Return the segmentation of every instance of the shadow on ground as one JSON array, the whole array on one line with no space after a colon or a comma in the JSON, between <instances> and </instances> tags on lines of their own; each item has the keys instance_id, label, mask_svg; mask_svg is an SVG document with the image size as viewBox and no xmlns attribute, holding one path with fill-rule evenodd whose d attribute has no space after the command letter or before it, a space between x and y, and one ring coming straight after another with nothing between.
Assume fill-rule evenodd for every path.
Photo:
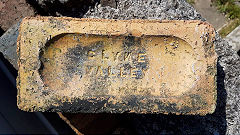
<instances>
[{"instance_id":1,"label":"shadow on ground","mask_svg":"<svg viewBox=\"0 0 240 135\"><path fill-rule=\"evenodd\" d=\"M95 6L95 4L100 2L100 0L69 0L64 3L62 3L58 0L48 1L43 1L43 3L39 5L37 1L35 0L27 0L27 4L28 3L35 9L37 13L42 15L45 16L61 16L76 17L81 18L91 7Z\"/></svg>"},{"instance_id":2,"label":"shadow on ground","mask_svg":"<svg viewBox=\"0 0 240 135\"><path fill-rule=\"evenodd\" d=\"M81 133L86 134L226 134L226 112L225 108L226 104L226 91L224 87L224 82L225 74L218 61L217 68L217 104L216 108L215 113L204 116L193 115L189 116L168 114L170 115L158 114L126 114L128 113L122 114L82 114L80 113L76 114L64 113L63 115L69 119L72 125L78 129Z\"/></svg>"},{"instance_id":3,"label":"shadow on ground","mask_svg":"<svg viewBox=\"0 0 240 135\"><path fill-rule=\"evenodd\" d=\"M0 27L0 35L1 37L4 33L4 30Z\"/></svg>"}]
</instances>

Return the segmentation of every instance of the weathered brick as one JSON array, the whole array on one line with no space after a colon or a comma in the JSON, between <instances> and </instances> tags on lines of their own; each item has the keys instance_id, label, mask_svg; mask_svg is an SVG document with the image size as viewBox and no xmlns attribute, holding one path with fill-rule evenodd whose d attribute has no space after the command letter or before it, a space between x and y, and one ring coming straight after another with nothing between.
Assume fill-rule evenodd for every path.
<instances>
[{"instance_id":1,"label":"weathered brick","mask_svg":"<svg viewBox=\"0 0 240 135\"><path fill-rule=\"evenodd\" d=\"M18 50L19 59L18 64L19 68L18 85L18 107L23 110L28 111L51 111L74 112L88 112L92 113L103 112L119 112L152 113L198 114L203 115L214 112L216 104L216 56L213 42L215 35L214 29L209 24L199 21L168 21L146 20L112 20L90 19L57 18L49 17L38 17L36 18L25 18L21 23L18 41Z\"/></svg>"}]
</instances>

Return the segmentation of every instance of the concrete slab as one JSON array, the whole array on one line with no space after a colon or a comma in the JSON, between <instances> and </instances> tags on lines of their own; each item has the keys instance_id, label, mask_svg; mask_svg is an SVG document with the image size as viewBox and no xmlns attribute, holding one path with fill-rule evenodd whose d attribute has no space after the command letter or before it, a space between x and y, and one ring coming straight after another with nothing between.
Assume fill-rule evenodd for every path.
<instances>
[{"instance_id":1,"label":"concrete slab","mask_svg":"<svg viewBox=\"0 0 240 135\"><path fill-rule=\"evenodd\" d=\"M238 26L238 27L234 29L231 33L227 35L225 39L226 39L236 52L239 52L240 50L240 26Z\"/></svg>"},{"instance_id":2,"label":"concrete slab","mask_svg":"<svg viewBox=\"0 0 240 135\"><path fill-rule=\"evenodd\" d=\"M227 23L227 19L224 16L224 15L219 12L216 7L212 5L212 0L195 0L195 4L193 5L196 10L204 17L207 21L208 22L213 25L216 30L217 30L223 26Z\"/></svg>"}]
</instances>

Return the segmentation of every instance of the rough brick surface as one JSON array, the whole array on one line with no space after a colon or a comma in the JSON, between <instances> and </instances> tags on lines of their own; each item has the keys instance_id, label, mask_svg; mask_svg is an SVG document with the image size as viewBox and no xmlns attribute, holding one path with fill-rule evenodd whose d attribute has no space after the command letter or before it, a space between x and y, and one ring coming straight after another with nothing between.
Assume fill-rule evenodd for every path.
<instances>
[{"instance_id":1,"label":"rough brick surface","mask_svg":"<svg viewBox=\"0 0 240 135\"><path fill-rule=\"evenodd\" d=\"M33 8L28 4L27 4L25 0L1 0L0 3L0 27L5 31L12 26L22 18L28 16L35 16L35 13Z\"/></svg>"},{"instance_id":2,"label":"rough brick surface","mask_svg":"<svg viewBox=\"0 0 240 135\"><path fill-rule=\"evenodd\" d=\"M21 23L18 45L19 65L18 88L18 105L20 109L28 111L48 111L87 112L91 113L104 112L116 112L155 113L198 114L203 115L214 112L216 99L216 82L215 78L216 72L216 56L213 44L215 34L213 28L209 25L200 21L158 21L134 20L128 21L110 20L83 19L42 17L43 18L25 18Z\"/></svg>"}]
</instances>

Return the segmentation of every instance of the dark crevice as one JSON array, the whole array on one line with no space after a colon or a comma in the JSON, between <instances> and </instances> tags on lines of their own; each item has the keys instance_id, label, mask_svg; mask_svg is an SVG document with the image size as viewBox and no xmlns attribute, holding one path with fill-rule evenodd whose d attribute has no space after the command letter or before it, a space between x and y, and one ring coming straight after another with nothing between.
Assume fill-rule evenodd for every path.
<instances>
[{"instance_id":1,"label":"dark crevice","mask_svg":"<svg viewBox=\"0 0 240 135\"><path fill-rule=\"evenodd\" d=\"M26 2L32 6L37 14L44 16L50 15L48 13L41 8L37 1L33 0L26 0Z\"/></svg>"},{"instance_id":2,"label":"dark crevice","mask_svg":"<svg viewBox=\"0 0 240 135\"><path fill-rule=\"evenodd\" d=\"M238 56L240 56L240 50L237 51Z\"/></svg>"},{"instance_id":3,"label":"dark crevice","mask_svg":"<svg viewBox=\"0 0 240 135\"><path fill-rule=\"evenodd\" d=\"M13 66L8 60L4 58L3 54L0 52L0 60L5 64L12 75L16 78L17 76L17 71Z\"/></svg>"},{"instance_id":4,"label":"dark crevice","mask_svg":"<svg viewBox=\"0 0 240 135\"><path fill-rule=\"evenodd\" d=\"M65 121L61 119L57 113L45 112L43 113L42 113L51 124L59 134L74 135L75 135L75 133L71 128Z\"/></svg>"},{"instance_id":5,"label":"dark crevice","mask_svg":"<svg viewBox=\"0 0 240 135\"><path fill-rule=\"evenodd\" d=\"M27 0L27 1L40 15L61 16L74 17L79 18L83 17L83 16L89 9L93 7L98 3L100 3L100 0L68 0L67 2L63 3L62 4L59 0L49 1L43 1L43 5L39 5L36 1L32 0Z\"/></svg>"},{"instance_id":6,"label":"dark crevice","mask_svg":"<svg viewBox=\"0 0 240 135\"><path fill-rule=\"evenodd\" d=\"M0 27L0 37L4 34L4 30Z\"/></svg>"}]
</instances>

